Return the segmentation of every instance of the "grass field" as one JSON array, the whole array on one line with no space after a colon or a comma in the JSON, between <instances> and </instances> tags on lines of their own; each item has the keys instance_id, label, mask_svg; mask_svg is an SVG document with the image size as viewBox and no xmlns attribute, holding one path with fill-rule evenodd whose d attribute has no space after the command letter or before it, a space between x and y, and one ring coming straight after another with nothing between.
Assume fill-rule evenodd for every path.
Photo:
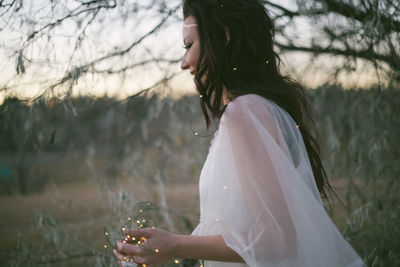
<instances>
[{"instance_id":1,"label":"grass field","mask_svg":"<svg viewBox=\"0 0 400 267\"><path fill-rule=\"evenodd\" d=\"M126 190L136 197L137 201L145 201L159 202L159 196L154 193L154 185L143 183L138 184L125 179L119 179L109 192L104 192L100 187L87 182L78 182L49 185L43 193L24 196L18 195L0 198L0 250L4 252L18 250L20 245L18 236L23 236L25 241L29 240L26 244L37 244L44 247L52 246L50 241L47 245L43 237L43 233L37 230L37 221L38 215L45 211L49 212L60 224L61 228L68 232L70 236L78 239L82 246L100 251L104 251L103 247L105 243L104 228L113 217L105 202L109 201L107 195L117 193L122 190ZM185 216L194 227L197 223L199 218L198 187L197 182L187 183L167 184L165 188L168 206L173 208L176 212ZM339 228L344 226L347 213L343 207L336 203L333 219ZM178 232L187 234L191 232L178 216L171 215ZM344 180L336 179L334 184L337 189L337 193L343 197L345 186ZM1 261L2 265L10 260L10 255L1 255ZM74 261L68 261L72 266Z\"/></svg>"},{"instance_id":2,"label":"grass field","mask_svg":"<svg viewBox=\"0 0 400 267\"><path fill-rule=\"evenodd\" d=\"M150 190L154 186L142 184L134 184L128 181L119 180L116 185L112 187L111 192L104 192L97 186L84 182L77 182L48 186L44 192L25 196L17 195L0 197L0 252L19 250L18 236L22 236L33 243L45 242L36 227L38 215L45 211L49 212L71 236L76 237L88 247L102 251L105 241L103 229L112 218L112 215L107 208L107 196L123 189L138 197L136 200L158 202L160 198ZM196 183L167 185L166 192L168 206L183 214L190 220L191 224L195 226L198 221L199 210L198 201L198 188ZM180 232L189 234L190 230L181 225L177 216L172 216ZM2 254L0 258L1 266L9 260L9 256Z\"/></svg>"},{"instance_id":3,"label":"grass field","mask_svg":"<svg viewBox=\"0 0 400 267\"><path fill-rule=\"evenodd\" d=\"M184 98L179 102L155 97L114 105L115 100L109 99L109 105L89 99L74 100L81 113L75 118L71 112L65 112L62 102L51 110L39 103L31 107L10 100L0 108L8 120L3 123L1 147L8 150L0 155L0 167L12 169L13 175L8 187L0 185L0 266L76 266L86 262L91 266L116 266L110 251L104 249L104 227L119 230L126 220L136 202L147 201L168 206L169 223L163 219L158 226L167 229L171 226L177 232L189 234L199 220L198 178L209 146L209 138L198 138L194 136L188 122L195 117L195 129L202 129L201 119L192 107L197 98ZM399 144L400 128L398 117L400 95L398 90L345 90L334 87L310 91L318 116L318 122L322 140L323 161L330 180L346 207L342 206L336 198L333 220L343 234L370 267L400 266L400 198L398 178L400 162ZM20 177L26 177L26 191L21 189ZM30 129L23 121L29 114L32 122ZM158 105L157 112L149 108L148 116L146 107L154 107Z\"/></svg>"}]
</instances>

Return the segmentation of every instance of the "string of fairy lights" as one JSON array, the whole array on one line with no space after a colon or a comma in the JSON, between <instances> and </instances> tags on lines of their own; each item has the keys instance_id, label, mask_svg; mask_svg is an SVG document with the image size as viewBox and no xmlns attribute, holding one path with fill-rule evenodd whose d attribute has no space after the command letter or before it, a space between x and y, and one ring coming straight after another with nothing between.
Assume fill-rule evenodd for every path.
<instances>
[{"instance_id":1,"label":"string of fairy lights","mask_svg":"<svg viewBox=\"0 0 400 267\"><path fill-rule=\"evenodd\" d=\"M161 252L158 248L150 248L146 242L146 237L136 237L125 233L126 230L130 228L134 228L138 229L149 228L155 229L156 222L153 218L145 217L149 211L156 210L160 209L160 207L152 203L148 202L138 202L133 208L133 215L127 218L127 221L120 229L122 233L113 238L114 234L106 228L104 228L104 234L106 242L103 247L106 249L112 248L113 249L117 249L116 242L118 240L125 244L129 244L138 246L153 256ZM130 256L125 256L124 261L134 264L133 258L136 256L134 255ZM180 263L179 259L174 259L173 262L175 265ZM141 264L140 267L146 267L146 264Z\"/></svg>"}]
</instances>

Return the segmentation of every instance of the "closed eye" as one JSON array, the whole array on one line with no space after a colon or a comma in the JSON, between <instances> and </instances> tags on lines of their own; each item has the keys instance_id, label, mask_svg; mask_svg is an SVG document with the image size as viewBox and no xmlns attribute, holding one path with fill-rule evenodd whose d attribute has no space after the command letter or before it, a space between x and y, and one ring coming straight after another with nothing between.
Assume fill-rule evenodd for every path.
<instances>
[{"instance_id":1,"label":"closed eye","mask_svg":"<svg viewBox=\"0 0 400 267\"><path fill-rule=\"evenodd\" d=\"M190 49L193 43L190 43L186 45L185 44L183 48L187 50Z\"/></svg>"}]
</instances>

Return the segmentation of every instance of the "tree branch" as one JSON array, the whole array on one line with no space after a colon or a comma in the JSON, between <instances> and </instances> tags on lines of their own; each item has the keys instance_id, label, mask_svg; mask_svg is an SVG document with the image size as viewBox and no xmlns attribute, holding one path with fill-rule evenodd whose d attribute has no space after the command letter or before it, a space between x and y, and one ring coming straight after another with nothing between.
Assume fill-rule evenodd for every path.
<instances>
[{"instance_id":1,"label":"tree branch","mask_svg":"<svg viewBox=\"0 0 400 267\"><path fill-rule=\"evenodd\" d=\"M301 14L295 11L293 11L289 10L278 4L270 2L271 1L262 0L264 1L260 1L265 5L267 5L269 6L277 9L283 12L283 16L288 16L288 17L292 18L296 16L300 16Z\"/></svg>"},{"instance_id":2,"label":"tree branch","mask_svg":"<svg viewBox=\"0 0 400 267\"><path fill-rule=\"evenodd\" d=\"M283 13L273 18L275 19L275 20L280 18L287 17L291 19L295 18L296 17L306 16L317 15L322 15L327 13L326 10L322 9L318 9L310 10L307 14L301 13L297 11L292 11L286 8L281 5L265 0L260 1L265 5L277 9Z\"/></svg>"},{"instance_id":3,"label":"tree branch","mask_svg":"<svg viewBox=\"0 0 400 267\"><path fill-rule=\"evenodd\" d=\"M97 70L93 68L93 71L90 72L101 74L101 73L108 74L112 74L121 73L133 68L141 66L144 66L148 64L155 63L165 63L174 64L179 62L183 59L182 58L176 59L172 59L155 58L147 60L146 60L129 65L123 67L118 69L113 69Z\"/></svg>"},{"instance_id":4,"label":"tree branch","mask_svg":"<svg viewBox=\"0 0 400 267\"><path fill-rule=\"evenodd\" d=\"M59 81L50 86L51 90L67 82L68 81L75 80L83 74L87 73L91 67L92 69L94 65L95 65L108 59L113 58L118 56L122 56L126 54L148 37L155 33L155 32L161 28L164 23L165 23L172 13L176 12L180 8L180 4L174 8L170 10L166 16L151 30L142 36L136 41L132 43L126 48L122 50L117 51L96 59L86 64L76 67L72 70L67 72Z\"/></svg>"},{"instance_id":5,"label":"tree branch","mask_svg":"<svg viewBox=\"0 0 400 267\"><path fill-rule=\"evenodd\" d=\"M391 56L381 55L375 53L369 49L360 51L352 50L349 47L345 50L329 47L322 47L314 45L315 46L309 47L301 46L297 46L293 44L287 45L281 43L275 42L276 46L283 50L290 51L294 51L309 52L315 54L324 54L339 55L347 57L355 57L364 59L370 61L376 60L384 62L388 64L395 69L396 64Z\"/></svg>"},{"instance_id":6,"label":"tree branch","mask_svg":"<svg viewBox=\"0 0 400 267\"><path fill-rule=\"evenodd\" d=\"M89 13L93 11L96 12L101 9L104 8L114 8L116 7L116 3L115 0L113 5L101 5L94 7L81 10L77 11L76 13L72 12L65 16L61 18L60 18L53 22L48 24L37 30L32 32L27 38L26 43L27 43L32 39L38 34L44 30L48 28L52 28L60 24L64 21L69 18L75 17L81 14L85 13ZM80 5L83 6L84 4ZM78 9L80 8L75 8Z\"/></svg>"},{"instance_id":7,"label":"tree branch","mask_svg":"<svg viewBox=\"0 0 400 267\"><path fill-rule=\"evenodd\" d=\"M86 66L95 64L100 62L106 59L114 57L123 55L130 51L130 50L140 43L146 38L154 33L161 28L164 23L165 23L172 13L176 12L181 6L182 5L177 5L174 9L170 10L166 16L162 19L158 25L157 25L150 31L134 42L125 49L123 50L114 52L107 55L99 58L86 65Z\"/></svg>"},{"instance_id":8,"label":"tree branch","mask_svg":"<svg viewBox=\"0 0 400 267\"><path fill-rule=\"evenodd\" d=\"M378 17L383 26L385 31L389 32L393 31L400 32L400 21L395 20L395 18L388 17L383 14L379 14L379 17L374 13L378 12L367 8L365 12L360 9L344 2L335 0L316 0L327 5L328 10L339 14L351 19L355 19L359 21L364 24L364 23L372 18Z\"/></svg>"}]
</instances>

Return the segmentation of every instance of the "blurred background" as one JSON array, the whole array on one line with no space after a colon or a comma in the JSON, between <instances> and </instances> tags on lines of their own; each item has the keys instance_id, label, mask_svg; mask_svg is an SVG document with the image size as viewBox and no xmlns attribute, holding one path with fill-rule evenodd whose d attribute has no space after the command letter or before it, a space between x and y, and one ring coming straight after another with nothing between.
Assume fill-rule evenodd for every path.
<instances>
[{"instance_id":1,"label":"blurred background","mask_svg":"<svg viewBox=\"0 0 400 267\"><path fill-rule=\"evenodd\" d=\"M0 266L7 266L117 266L105 236L105 229L118 236L121 228L133 214L137 203L147 201L159 205L156 225L176 233L190 234L199 220L198 178L207 154L210 140L218 126L217 120L207 132L192 77L179 69L183 54L181 0L69 0L63 1L41 0L0 0ZM282 71L306 87L313 103L321 141L323 162L337 196L330 196L335 210L330 214L339 229L369 266L400 266L400 190L398 181L400 172L400 6L397 0L302 0L262 1L274 20L276 29L276 50L282 59ZM201 266L198 261L181 260L176 266Z\"/></svg>"}]
</instances>

